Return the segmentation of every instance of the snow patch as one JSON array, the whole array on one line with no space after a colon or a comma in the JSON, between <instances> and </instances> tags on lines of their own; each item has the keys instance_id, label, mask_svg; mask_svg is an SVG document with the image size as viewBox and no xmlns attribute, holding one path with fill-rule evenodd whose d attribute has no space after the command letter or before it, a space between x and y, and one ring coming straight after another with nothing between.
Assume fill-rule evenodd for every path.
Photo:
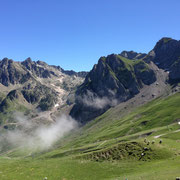
<instances>
[{"instance_id":1,"label":"snow patch","mask_svg":"<svg viewBox=\"0 0 180 180\"><path fill-rule=\"evenodd\" d=\"M59 104L55 104L55 107L59 107Z\"/></svg>"}]
</instances>

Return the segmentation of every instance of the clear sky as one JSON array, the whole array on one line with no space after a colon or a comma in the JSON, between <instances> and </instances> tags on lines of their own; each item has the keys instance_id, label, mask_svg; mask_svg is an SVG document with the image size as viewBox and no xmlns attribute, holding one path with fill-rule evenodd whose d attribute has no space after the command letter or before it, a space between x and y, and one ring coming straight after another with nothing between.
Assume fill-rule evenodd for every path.
<instances>
[{"instance_id":1,"label":"clear sky","mask_svg":"<svg viewBox=\"0 0 180 180\"><path fill-rule=\"evenodd\" d=\"M171 37L180 40L180 0L0 0L0 59L7 57L20 62L30 56L34 61L41 60L53 65L59 65L65 69L72 69L76 71L86 70L90 70L94 64L98 61L99 57L114 53L119 53L124 50L133 50L139 52L149 52L160 38L165 37Z\"/></svg>"}]
</instances>

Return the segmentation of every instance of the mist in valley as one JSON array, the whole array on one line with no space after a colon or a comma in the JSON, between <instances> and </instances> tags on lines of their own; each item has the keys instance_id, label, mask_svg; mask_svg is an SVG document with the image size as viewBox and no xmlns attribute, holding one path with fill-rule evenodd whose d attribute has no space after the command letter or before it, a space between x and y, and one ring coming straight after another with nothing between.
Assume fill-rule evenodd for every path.
<instances>
[{"instance_id":1,"label":"mist in valley","mask_svg":"<svg viewBox=\"0 0 180 180\"><path fill-rule=\"evenodd\" d=\"M0 151L8 150L14 148L19 148L26 149L32 151L37 151L35 150L41 151L46 150L50 148L67 133L74 129L78 127L78 123L68 115L63 115L57 118L56 121L49 124L41 124L37 126L35 126L33 121L22 114L20 113L16 113L15 116L15 123L17 127L12 130L8 129L4 130L3 131L0 136Z\"/></svg>"}]
</instances>

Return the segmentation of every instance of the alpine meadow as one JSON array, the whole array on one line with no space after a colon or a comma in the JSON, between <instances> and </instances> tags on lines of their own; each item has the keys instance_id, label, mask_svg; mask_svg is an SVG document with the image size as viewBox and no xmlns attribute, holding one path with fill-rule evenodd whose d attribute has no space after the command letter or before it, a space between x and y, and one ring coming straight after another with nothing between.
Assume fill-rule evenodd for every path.
<instances>
[{"instance_id":1,"label":"alpine meadow","mask_svg":"<svg viewBox=\"0 0 180 180\"><path fill-rule=\"evenodd\" d=\"M81 0L73 1L42 0L26 2L21 0L14 1L9 0L0 2L2 8L1 15L0 45L1 49L0 72L0 180L180 180L180 39L180 27L176 20L180 17L178 9L179 1L166 2L161 0L146 3L141 0L135 2L129 1L105 0L86 2ZM137 52L140 48L143 53ZM29 57L21 60L24 56Z\"/></svg>"}]
</instances>

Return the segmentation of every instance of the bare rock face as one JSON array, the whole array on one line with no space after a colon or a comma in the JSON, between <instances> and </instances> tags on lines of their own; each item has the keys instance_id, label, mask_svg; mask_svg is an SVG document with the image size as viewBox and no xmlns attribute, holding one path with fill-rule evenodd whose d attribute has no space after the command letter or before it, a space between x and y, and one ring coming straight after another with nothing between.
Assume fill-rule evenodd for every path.
<instances>
[{"instance_id":1,"label":"bare rock face","mask_svg":"<svg viewBox=\"0 0 180 180\"><path fill-rule=\"evenodd\" d=\"M180 82L180 41L170 38L164 37L156 43L156 44L152 51L151 50L145 58L144 56L144 61L148 62L153 61L160 69L164 69L165 71L169 72L169 82L171 83L175 83Z\"/></svg>"},{"instance_id":2,"label":"bare rock face","mask_svg":"<svg viewBox=\"0 0 180 180\"><path fill-rule=\"evenodd\" d=\"M173 64L177 61L180 56L180 41L175 40L170 38L162 38L162 39L158 41L154 48L148 55L152 57L152 59L151 59L159 68L164 69L170 69Z\"/></svg>"},{"instance_id":3,"label":"bare rock face","mask_svg":"<svg viewBox=\"0 0 180 180\"><path fill-rule=\"evenodd\" d=\"M118 103L125 101L131 98L135 95L138 94L143 85L150 85L157 80L156 79L155 70L151 69L150 65L152 62L158 66L158 68L169 73L169 83L176 83L180 82L180 41L165 37L158 41L152 51L150 51L147 55L142 53L138 53L131 51L124 51L118 55L113 54L106 57L101 57L98 62L89 73L86 77L84 82L78 89L76 93L76 103L71 111L71 115L78 120L84 123L96 117L104 112L113 105L113 100L116 99ZM103 107L97 108L95 104L97 100L100 101L104 101L104 97L107 102ZM90 103L83 103L88 100Z\"/></svg>"},{"instance_id":4,"label":"bare rock face","mask_svg":"<svg viewBox=\"0 0 180 180\"><path fill-rule=\"evenodd\" d=\"M11 111L15 111L18 104L22 104L21 109L49 111L49 116L56 111L60 111L62 107L68 106L68 113L71 109L70 115L82 123L84 123L102 114L111 107L128 100L132 98L140 92L143 87L146 87L152 84L158 79L157 72L162 72L163 83L167 80L167 76L169 76L169 82L175 84L180 82L180 41L169 38L162 38L148 54L142 53L137 53L133 51L124 51L119 54L112 54L105 57L101 57L98 62L89 73L84 71L80 72L76 72L72 70L65 70L58 66L52 66L42 61L33 61L29 58L22 62L16 62L10 59L6 58L0 61L0 85L1 89L0 96L0 112L8 114ZM163 74L166 74L166 78L163 78Z\"/></svg>"},{"instance_id":5,"label":"bare rock face","mask_svg":"<svg viewBox=\"0 0 180 180\"><path fill-rule=\"evenodd\" d=\"M61 68L61 72L68 75L73 76L75 76L85 78L88 73L89 72L84 71L76 72L72 70L65 70Z\"/></svg>"},{"instance_id":6,"label":"bare rock face","mask_svg":"<svg viewBox=\"0 0 180 180\"><path fill-rule=\"evenodd\" d=\"M136 77L139 82L140 79L140 83L142 82L143 84L148 85L149 85L156 81L156 77L154 71L150 68L149 67L146 63L143 62L145 61L141 61L141 62L135 64L134 67Z\"/></svg>"},{"instance_id":7,"label":"bare rock face","mask_svg":"<svg viewBox=\"0 0 180 180\"><path fill-rule=\"evenodd\" d=\"M171 82L173 83L180 82L180 58L171 66L169 76Z\"/></svg>"},{"instance_id":8,"label":"bare rock face","mask_svg":"<svg viewBox=\"0 0 180 180\"><path fill-rule=\"evenodd\" d=\"M50 78L52 74L53 75L55 76L56 74L52 71L48 70L46 67L47 64L45 62L41 61L39 61L35 62L30 59L32 58L27 58L26 60L21 63L21 64L34 74L39 77L42 78Z\"/></svg>"},{"instance_id":9,"label":"bare rock face","mask_svg":"<svg viewBox=\"0 0 180 180\"><path fill-rule=\"evenodd\" d=\"M18 83L23 80L24 76L26 73L21 67L17 62L17 64L15 63L11 60L7 58L5 58L1 61L0 62L0 83L4 85L4 86L8 86L10 84L14 84Z\"/></svg>"},{"instance_id":10,"label":"bare rock face","mask_svg":"<svg viewBox=\"0 0 180 180\"><path fill-rule=\"evenodd\" d=\"M86 77L84 82L78 89L76 93L76 103L72 110L70 114L75 118L81 122L84 123L89 120L96 117L106 111L107 109L116 104L127 100L139 93L140 89L142 88L144 84L148 85L156 81L156 77L154 71L150 68L148 64L141 60L130 60L119 55L112 54L108 56L100 58L97 65L94 65L93 69L89 73ZM96 105L99 101L100 106ZM89 105L86 101L90 102Z\"/></svg>"},{"instance_id":11,"label":"bare rock face","mask_svg":"<svg viewBox=\"0 0 180 180\"><path fill-rule=\"evenodd\" d=\"M45 116L50 121L54 120L51 115L51 114L56 113L58 114L62 107L66 107L68 113L71 104L74 103L74 92L77 86L83 82L87 72L77 72L73 71L71 72L63 70L60 66L52 66L42 61L33 61L29 58L22 62L17 62L7 58L2 59L4 60L0 60L0 89L0 114L2 118L0 120L0 125L6 122L11 117L13 117L13 113L17 111L22 111L27 114L32 114L35 112L40 112L40 116ZM44 115L43 111L46 111L46 115Z\"/></svg>"}]
</instances>

